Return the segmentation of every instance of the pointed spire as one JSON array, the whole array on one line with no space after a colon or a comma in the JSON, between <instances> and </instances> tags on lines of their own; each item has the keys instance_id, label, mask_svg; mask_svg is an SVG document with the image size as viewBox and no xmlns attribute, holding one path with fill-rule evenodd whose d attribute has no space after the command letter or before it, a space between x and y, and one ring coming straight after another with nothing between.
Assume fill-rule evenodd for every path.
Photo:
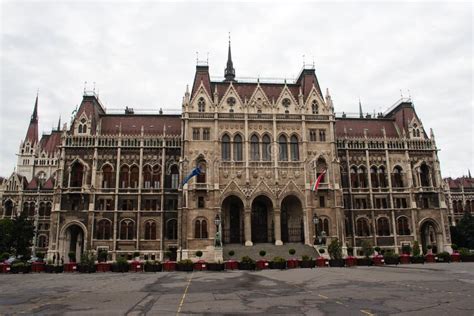
<instances>
[{"instance_id":1,"label":"pointed spire","mask_svg":"<svg viewBox=\"0 0 474 316\"><path fill-rule=\"evenodd\" d=\"M359 114L360 118L363 118L363 113L361 103L360 96L359 99Z\"/></svg>"},{"instance_id":2,"label":"pointed spire","mask_svg":"<svg viewBox=\"0 0 474 316\"><path fill-rule=\"evenodd\" d=\"M60 131L61 123L61 116L60 114L57 127L57 131Z\"/></svg>"},{"instance_id":3,"label":"pointed spire","mask_svg":"<svg viewBox=\"0 0 474 316\"><path fill-rule=\"evenodd\" d=\"M31 117L30 122L25 139L25 142L29 141L32 145L38 142L38 92L37 94L33 112Z\"/></svg>"},{"instance_id":4,"label":"pointed spire","mask_svg":"<svg viewBox=\"0 0 474 316\"><path fill-rule=\"evenodd\" d=\"M469 168L468 170L468 177L471 179L472 178L471 173Z\"/></svg>"},{"instance_id":5,"label":"pointed spire","mask_svg":"<svg viewBox=\"0 0 474 316\"><path fill-rule=\"evenodd\" d=\"M227 63L225 71L225 81L235 81L235 69L233 68L233 64L231 54L231 46L230 31L229 33L229 37L228 56Z\"/></svg>"}]
</instances>

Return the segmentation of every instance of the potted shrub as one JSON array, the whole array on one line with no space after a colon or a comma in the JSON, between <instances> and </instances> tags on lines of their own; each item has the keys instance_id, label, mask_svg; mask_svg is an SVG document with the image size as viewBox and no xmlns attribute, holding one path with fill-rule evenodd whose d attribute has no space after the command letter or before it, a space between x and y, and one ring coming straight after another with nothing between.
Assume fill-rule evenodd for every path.
<instances>
[{"instance_id":1,"label":"potted shrub","mask_svg":"<svg viewBox=\"0 0 474 316\"><path fill-rule=\"evenodd\" d=\"M411 263L418 264L424 264L425 260L424 256L421 254L420 247L418 241L414 241L413 246L413 255L411 258Z\"/></svg>"},{"instance_id":2,"label":"potted shrub","mask_svg":"<svg viewBox=\"0 0 474 316\"><path fill-rule=\"evenodd\" d=\"M235 252L234 250L230 250L228 253L230 259L225 262L225 269L229 270L233 270L238 269L238 263L237 261L233 259L234 254L235 256Z\"/></svg>"},{"instance_id":3,"label":"potted shrub","mask_svg":"<svg viewBox=\"0 0 474 316\"><path fill-rule=\"evenodd\" d=\"M248 256L244 256L239 263L239 269L242 270L254 270L255 268L255 261Z\"/></svg>"},{"instance_id":4,"label":"potted shrub","mask_svg":"<svg viewBox=\"0 0 474 316\"><path fill-rule=\"evenodd\" d=\"M298 260L295 258L293 257L287 260L287 268L289 269L293 268L297 268L298 266ZM294 256L296 252L296 250L292 248L288 250L290 251L289 252L290 256Z\"/></svg>"},{"instance_id":5,"label":"potted shrub","mask_svg":"<svg viewBox=\"0 0 474 316\"><path fill-rule=\"evenodd\" d=\"M315 261L307 255L303 255L300 263L300 267L303 268L314 268L315 266Z\"/></svg>"},{"instance_id":6,"label":"potted shrub","mask_svg":"<svg viewBox=\"0 0 474 316\"><path fill-rule=\"evenodd\" d=\"M43 262L44 260L44 256L46 255L42 252L38 252L36 255L38 259L39 262Z\"/></svg>"},{"instance_id":7,"label":"potted shrub","mask_svg":"<svg viewBox=\"0 0 474 316\"><path fill-rule=\"evenodd\" d=\"M461 261L464 262L474 262L474 254L469 251L469 249L465 248L460 248L459 251L461 257Z\"/></svg>"},{"instance_id":8,"label":"potted shrub","mask_svg":"<svg viewBox=\"0 0 474 316\"><path fill-rule=\"evenodd\" d=\"M261 270L264 269L268 268L268 264L267 260L264 259L265 255L266 255L266 251L265 250L261 250L260 249L259 254L261 258L261 259L256 262L256 268Z\"/></svg>"},{"instance_id":9,"label":"potted shrub","mask_svg":"<svg viewBox=\"0 0 474 316\"><path fill-rule=\"evenodd\" d=\"M154 269L153 262L149 260L146 260L144 264L144 271L147 272L155 272Z\"/></svg>"},{"instance_id":10,"label":"potted shrub","mask_svg":"<svg viewBox=\"0 0 474 316\"><path fill-rule=\"evenodd\" d=\"M23 273L29 273L31 268L31 265L28 263L21 261L15 261L11 264L11 268L10 272L14 274Z\"/></svg>"},{"instance_id":11,"label":"potted shrub","mask_svg":"<svg viewBox=\"0 0 474 316\"><path fill-rule=\"evenodd\" d=\"M194 271L193 270L193 264L192 260L188 259L184 259L177 262L177 271L190 272Z\"/></svg>"},{"instance_id":12,"label":"potted shrub","mask_svg":"<svg viewBox=\"0 0 474 316\"><path fill-rule=\"evenodd\" d=\"M456 244L452 244L451 247L453 251L453 253L451 255L451 262L460 262L461 260L461 256L459 252L458 251L458 246Z\"/></svg>"},{"instance_id":13,"label":"potted shrub","mask_svg":"<svg viewBox=\"0 0 474 316\"><path fill-rule=\"evenodd\" d=\"M199 250L195 252L196 257L200 258L199 259L198 261L194 263L194 270L203 271L201 270L206 270L206 263L205 261L200 259L202 257L203 253L201 250Z\"/></svg>"},{"instance_id":14,"label":"potted shrub","mask_svg":"<svg viewBox=\"0 0 474 316\"><path fill-rule=\"evenodd\" d=\"M425 262L430 263L434 263L436 262L436 258L432 251L432 245L428 245L427 248L427 254L425 256Z\"/></svg>"},{"instance_id":15,"label":"potted shrub","mask_svg":"<svg viewBox=\"0 0 474 316\"><path fill-rule=\"evenodd\" d=\"M140 253L137 251L136 250L133 254L134 259L135 261L139 261L140 259Z\"/></svg>"},{"instance_id":16,"label":"potted shrub","mask_svg":"<svg viewBox=\"0 0 474 316\"><path fill-rule=\"evenodd\" d=\"M324 258L325 249L321 248L318 251L320 255L316 260L316 266L321 267L325 267L326 265L326 258Z\"/></svg>"},{"instance_id":17,"label":"potted shrub","mask_svg":"<svg viewBox=\"0 0 474 316\"><path fill-rule=\"evenodd\" d=\"M357 261L357 265L362 266L368 266L372 265L372 261L369 257L373 254L374 250L371 243L367 240L365 240L361 243L361 247L362 253L364 257L362 258L358 258Z\"/></svg>"},{"instance_id":18,"label":"potted shrub","mask_svg":"<svg viewBox=\"0 0 474 316\"><path fill-rule=\"evenodd\" d=\"M105 249L100 249L98 252L97 258L99 263L103 263L107 262L108 258L108 251Z\"/></svg>"},{"instance_id":19,"label":"potted shrub","mask_svg":"<svg viewBox=\"0 0 474 316\"><path fill-rule=\"evenodd\" d=\"M347 247L347 251L348 255L345 259L345 265L348 267L356 266L357 264L357 258L353 255L354 253L354 248L352 247Z\"/></svg>"},{"instance_id":20,"label":"potted shrub","mask_svg":"<svg viewBox=\"0 0 474 316\"><path fill-rule=\"evenodd\" d=\"M270 264L270 268L273 269L280 269L282 270L286 268L286 261L284 258L280 257L276 256L278 257L274 257Z\"/></svg>"},{"instance_id":21,"label":"potted shrub","mask_svg":"<svg viewBox=\"0 0 474 316\"><path fill-rule=\"evenodd\" d=\"M55 271L55 265L54 267L53 262L50 258L47 262L47 264L45 266L45 272L48 273L54 273Z\"/></svg>"},{"instance_id":22,"label":"potted shrub","mask_svg":"<svg viewBox=\"0 0 474 316\"><path fill-rule=\"evenodd\" d=\"M384 255L384 260L385 264L392 265L398 265L400 261L400 259L399 255L395 253L391 250L387 250Z\"/></svg>"},{"instance_id":23,"label":"potted shrub","mask_svg":"<svg viewBox=\"0 0 474 316\"><path fill-rule=\"evenodd\" d=\"M10 254L6 252L5 252L1 254L0 257L0 262L4 262L6 260L10 257Z\"/></svg>"},{"instance_id":24,"label":"potted shrub","mask_svg":"<svg viewBox=\"0 0 474 316\"><path fill-rule=\"evenodd\" d=\"M129 270L129 264L127 260L122 256L120 256L112 265L112 271L115 272L121 272L121 273L130 271Z\"/></svg>"},{"instance_id":25,"label":"potted shrub","mask_svg":"<svg viewBox=\"0 0 474 316\"><path fill-rule=\"evenodd\" d=\"M344 267L344 261L342 255L342 243L337 239L339 238L334 238L331 242L328 247L328 252L330 256L329 265L332 267Z\"/></svg>"},{"instance_id":26,"label":"potted shrub","mask_svg":"<svg viewBox=\"0 0 474 316\"><path fill-rule=\"evenodd\" d=\"M76 262L76 253L71 251L71 252L68 253L69 262L74 263Z\"/></svg>"},{"instance_id":27,"label":"potted shrub","mask_svg":"<svg viewBox=\"0 0 474 316\"><path fill-rule=\"evenodd\" d=\"M78 271L82 273L92 273L96 272L95 263L95 257L92 252L88 251L86 251L81 255L81 259L79 264L78 267Z\"/></svg>"},{"instance_id":28,"label":"potted shrub","mask_svg":"<svg viewBox=\"0 0 474 316\"><path fill-rule=\"evenodd\" d=\"M410 257L412 250L411 246L407 244L406 244L402 246L402 253L399 257L400 263L403 264L409 264L410 262Z\"/></svg>"},{"instance_id":29,"label":"potted shrub","mask_svg":"<svg viewBox=\"0 0 474 316\"><path fill-rule=\"evenodd\" d=\"M447 252L440 252L442 253L438 253L436 258L437 258L436 262L445 262L450 263L451 259L451 255Z\"/></svg>"}]
</instances>

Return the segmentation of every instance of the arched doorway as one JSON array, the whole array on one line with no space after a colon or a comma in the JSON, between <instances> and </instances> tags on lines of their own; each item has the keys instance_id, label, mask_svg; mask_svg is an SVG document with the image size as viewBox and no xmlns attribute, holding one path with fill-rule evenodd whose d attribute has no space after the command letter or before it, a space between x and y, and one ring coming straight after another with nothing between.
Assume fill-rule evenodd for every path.
<instances>
[{"instance_id":1,"label":"arched doorway","mask_svg":"<svg viewBox=\"0 0 474 316\"><path fill-rule=\"evenodd\" d=\"M252 243L264 243L273 242L274 237L273 234L273 226L272 215L273 205L271 201L268 197L262 195L255 198L252 203L251 216L251 221Z\"/></svg>"},{"instance_id":2,"label":"arched doorway","mask_svg":"<svg viewBox=\"0 0 474 316\"><path fill-rule=\"evenodd\" d=\"M222 239L225 244L234 243L243 243L243 222L244 218L243 214L244 210L244 206L242 200L236 196L232 195L225 198L222 204L222 226L223 234Z\"/></svg>"},{"instance_id":3,"label":"arched doorway","mask_svg":"<svg viewBox=\"0 0 474 316\"><path fill-rule=\"evenodd\" d=\"M61 256L64 260L65 263L69 262L69 253L75 253L75 259L78 263L84 250L84 244L85 236L83 228L77 224L70 224L64 231L62 235Z\"/></svg>"},{"instance_id":4,"label":"arched doorway","mask_svg":"<svg viewBox=\"0 0 474 316\"><path fill-rule=\"evenodd\" d=\"M437 254L438 250L439 246L440 246L438 242L438 233L437 226L434 221L430 220L427 220L422 224L420 229L421 239L421 243L423 252L426 253L427 251L427 246L430 245L432 246L432 252Z\"/></svg>"},{"instance_id":5,"label":"arched doorway","mask_svg":"<svg viewBox=\"0 0 474 316\"><path fill-rule=\"evenodd\" d=\"M302 203L296 196L290 195L283 199L281 206L281 236L283 242L304 242L304 233Z\"/></svg>"}]
</instances>

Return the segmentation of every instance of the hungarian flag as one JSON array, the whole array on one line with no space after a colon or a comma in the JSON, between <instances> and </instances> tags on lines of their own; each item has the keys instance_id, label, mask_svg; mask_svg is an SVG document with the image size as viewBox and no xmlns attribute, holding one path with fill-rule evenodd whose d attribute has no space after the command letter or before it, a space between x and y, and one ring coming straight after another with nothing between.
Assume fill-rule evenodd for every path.
<instances>
[{"instance_id":1,"label":"hungarian flag","mask_svg":"<svg viewBox=\"0 0 474 316\"><path fill-rule=\"evenodd\" d=\"M321 174L319 175L314 184L312 187L312 191L317 191L317 190L319 186L319 185L323 179L327 170L323 170Z\"/></svg>"}]
</instances>

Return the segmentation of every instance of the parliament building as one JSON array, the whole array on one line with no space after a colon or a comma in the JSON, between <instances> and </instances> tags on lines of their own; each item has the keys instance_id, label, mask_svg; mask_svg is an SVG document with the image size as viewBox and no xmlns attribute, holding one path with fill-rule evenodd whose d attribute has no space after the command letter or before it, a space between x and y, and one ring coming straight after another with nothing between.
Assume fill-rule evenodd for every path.
<instances>
[{"instance_id":1,"label":"parliament building","mask_svg":"<svg viewBox=\"0 0 474 316\"><path fill-rule=\"evenodd\" d=\"M185 90L181 114L141 114L128 107L121 113L108 112L94 91L84 91L83 98L70 123L58 126L50 134L38 135L38 98L24 139L20 145L16 170L8 178L0 179L0 219L24 212L32 219L37 230L32 250L67 261L68 252L75 252L77 257L86 250L107 249L113 260L120 255L130 256L137 250L144 259L163 260L165 253L174 259L193 258L196 250L203 250L205 260L222 260L223 248L238 244L254 248L258 244L284 245L298 243L323 247L335 238L342 240L344 249L354 247L357 251L365 239L375 246L400 252L403 245L418 242L424 250L430 244L435 251L451 251L449 226L455 219L449 214L434 134L423 126L411 100L402 98L383 113L365 115L360 107L358 115L336 114L329 90L322 91L313 65L305 65L296 80L242 79L236 76L229 43L227 63L223 79L211 79L208 62L198 62L191 88ZM202 173L183 184L183 179L198 167ZM325 171L317 191L312 189L316 178Z\"/></svg>"}]
</instances>

